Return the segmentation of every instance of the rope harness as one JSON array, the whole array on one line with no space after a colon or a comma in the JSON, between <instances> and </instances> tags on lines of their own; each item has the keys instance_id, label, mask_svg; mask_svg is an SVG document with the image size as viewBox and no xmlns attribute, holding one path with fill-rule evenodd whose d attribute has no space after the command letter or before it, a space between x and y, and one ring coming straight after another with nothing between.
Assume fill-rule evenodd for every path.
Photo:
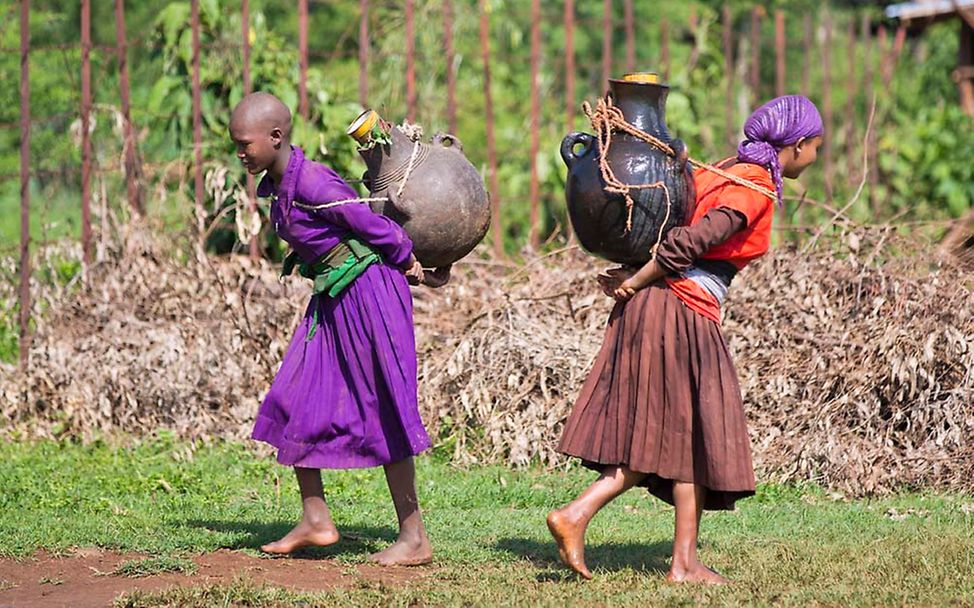
<instances>
[{"instance_id":1,"label":"rope harness","mask_svg":"<svg viewBox=\"0 0 974 608\"><path fill-rule=\"evenodd\" d=\"M666 143L650 134L635 127L626 121L621 111L612 104L611 100L600 99L597 103L596 109L592 110L588 102L583 102L582 109L591 120L594 129L598 130L597 122L627 133L658 148L671 156L676 156L674 150ZM717 166L689 157L687 161L691 166L712 172L738 185L748 188L777 202L777 195L774 191L721 169Z\"/></svg>"},{"instance_id":2,"label":"rope harness","mask_svg":"<svg viewBox=\"0 0 974 608\"><path fill-rule=\"evenodd\" d=\"M670 156L677 157L676 153L670 145L656 137L634 126L626 120L621 110L615 106L610 98L603 98L598 100L594 111L588 102L583 102L582 110L589 118L599 144L599 166L606 192L623 195L627 208L626 232L631 231L634 202L630 194L631 190L662 189L666 202L666 212L655 242L650 251L651 260L655 258L656 252L661 242L664 229L671 215L672 203L668 189L662 181L640 184L625 184L617 178L609 165L607 155L612 142L613 131L619 131L630 135L655 147ZM759 185L707 163L688 157L686 162L694 167L710 171L736 184L750 189L768 197L773 201L777 201L776 193Z\"/></svg>"},{"instance_id":3,"label":"rope harness","mask_svg":"<svg viewBox=\"0 0 974 608\"><path fill-rule=\"evenodd\" d=\"M416 139L408 161L372 184L372 191L380 191L391 186L396 180L400 180L396 193L397 197L401 196L414 167L424 161L429 153L429 148ZM293 205L305 210L314 211L326 209L347 204L357 203L388 202L390 197L360 197L340 200L318 205L309 205L293 200Z\"/></svg>"},{"instance_id":4,"label":"rope harness","mask_svg":"<svg viewBox=\"0 0 974 608\"><path fill-rule=\"evenodd\" d=\"M627 209L626 232L631 231L634 202L630 192L634 190L662 189L666 203L666 213L650 252L651 259L654 259L672 212L672 201L667 187L662 181L640 184L626 184L617 178L609 165L607 156L612 143L613 131L623 132L651 145L673 157L678 156L671 146L662 140L634 126L626 120L621 110L615 106L610 98L598 99L594 111L588 102L583 102L582 109L589 119L599 143L599 168L607 192L624 196ZM427 158L430 150L416 137L413 149L407 162L373 182L371 190L378 191L386 189L398 180L397 197L401 196L413 169ZM776 193L759 185L707 163L688 157L687 164L712 172L738 185L753 190L777 202ZM293 205L306 210L315 211L353 203L388 202L390 197L358 197L316 205L308 205L294 200Z\"/></svg>"}]
</instances>

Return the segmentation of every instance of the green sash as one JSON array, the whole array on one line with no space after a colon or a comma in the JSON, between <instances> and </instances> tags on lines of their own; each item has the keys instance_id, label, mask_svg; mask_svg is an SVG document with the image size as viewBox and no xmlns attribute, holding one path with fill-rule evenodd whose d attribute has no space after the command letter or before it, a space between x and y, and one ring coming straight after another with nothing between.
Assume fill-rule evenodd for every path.
<instances>
[{"instance_id":1,"label":"green sash","mask_svg":"<svg viewBox=\"0 0 974 608\"><path fill-rule=\"evenodd\" d=\"M372 264L381 262L381 257L371 246L352 236L348 236L313 263L299 262L300 258L296 252L289 253L284 260L281 277L288 276L297 267L300 275L313 281L313 294L317 296L323 294L333 298L339 295ZM317 306L315 307L310 328L305 341L310 341L316 333L318 322Z\"/></svg>"}]
</instances>

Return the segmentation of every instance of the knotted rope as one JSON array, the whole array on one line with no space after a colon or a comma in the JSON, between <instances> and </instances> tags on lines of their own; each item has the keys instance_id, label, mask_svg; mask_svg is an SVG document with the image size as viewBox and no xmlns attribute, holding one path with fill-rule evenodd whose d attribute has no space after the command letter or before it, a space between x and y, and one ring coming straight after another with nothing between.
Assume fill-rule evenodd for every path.
<instances>
[{"instance_id":1,"label":"knotted rope","mask_svg":"<svg viewBox=\"0 0 974 608\"><path fill-rule=\"evenodd\" d=\"M402 177L396 192L397 199L402 194L418 157L422 161L429 152L418 139L414 141L414 146L409 159L407 163L393 171L381 182L382 186L375 189L380 190L385 189L395 178ZM295 201L291 204L305 210L314 211L326 209L347 204L357 203L388 202L390 197L371 197L367 198L357 198L345 199L317 205L309 205ZM421 147L424 153L420 154Z\"/></svg>"},{"instance_id":2,"label":"knotted rope","mask_svg":"<svg viewBox=\"0 0 974 608\"><path fill-rule=\"evenodd\" d=\"M658 232L656 240L650 250L650 260L654 259L661 242L664 230L670 218L672 207L672 203L668 189L662 181L640 184L626 184L617 178L608 163L608 151L611 145L613 132L617 130L623 132L652 145L671 156L676 157L676 153L670 145L656 137L634 126L626 120L621 110L615 106L610 98L601 98L593 110L588 102L583 102L582 107L584 113L589 117L593 129L600 145L599 156L599 167L605 186L605 191L622 195L626 202L627 209L626 232L631 231L634 202L629 191L656 188L662 189L666 202L666 212ZM770 190L752 182L727 172L715 166L688 157L687 162L692 166L711 171L737 184L751 189L777 201L777 195Z\"/></svg>"},{"instance_id":3,"label":"knotted rope","mask_svg":"<svg viewBox=\"0 0 974 608\"><path fill-rule=\"evenodd\" d=\"M598 101L594 111L587 102L583 102L582 109L591 120L593 128L598 134L600 128L610 132L613 128L622 131L656 147L671 156L676 156L675 151L665 142L635 127L627 121L621 111L608 99L603 98ZM688 157L687 161L691 166L712 172L736 184L753 190L777 202L777 196L775 192L710 164ZM606 157L603 150L602 158Z\"/></svg>"},{"instance_id":4,"label":"knotted rope","mask_svg":"<svg viewBox=\"0 0 974 608\"><path fill-rule=\"evenodd\" d=\"M629 191L656 188L662 189L666 202L666 212L655 242L650 250L650 259L655 259L656 253L662 239L663 231L669 220L671 214L672 204L668 189L662 181L640 184L626 184L617 178L608 163L608 151L611 145L613 129L618 128L629 133L630 129L656 141L665 146L665 151L673 156L673 151L665 143L650 135L645 133L626 122L622 112L603 99L598 102L595 112L586 101L581 108L589 118L600 145L599 164L601 175L605 185L604 189L608 192L623 195L627 208L626 233L631 232L634 203Z\"/></svg>"}]
</instances>

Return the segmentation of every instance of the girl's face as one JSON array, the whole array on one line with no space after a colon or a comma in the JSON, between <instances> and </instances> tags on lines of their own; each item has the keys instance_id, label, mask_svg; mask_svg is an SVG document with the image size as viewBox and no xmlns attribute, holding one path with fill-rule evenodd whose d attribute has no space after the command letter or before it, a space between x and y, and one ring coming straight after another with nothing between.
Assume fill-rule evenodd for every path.
<instances>
[{"instance_id":1,"label":"girl's face","mask_svg":"<svg viewBox=\"0 0 974 608\"><path fill-rule=\"evenodd\" d=\"M815 162L817 158L818 149L822 142L822 136L821 135L806 139L802 139L792 145L783 148L779 154L783 176L790 179L796 179L809 166Z\"/></svg>"},{"instance_id":2,"label":"girl's face","mask_svg":"<svg viewBox=\"0 0 974 608\"><path fill-rule=\"evenodd\" d=\"M253 175L257 175L273 166L276 160L283 142L283 137L280 129L275 127L269 130L261 125L239 121L231 121L229 129L231 138L236 146L236 155L248 172Z\"/></svg>"}]
</instances>

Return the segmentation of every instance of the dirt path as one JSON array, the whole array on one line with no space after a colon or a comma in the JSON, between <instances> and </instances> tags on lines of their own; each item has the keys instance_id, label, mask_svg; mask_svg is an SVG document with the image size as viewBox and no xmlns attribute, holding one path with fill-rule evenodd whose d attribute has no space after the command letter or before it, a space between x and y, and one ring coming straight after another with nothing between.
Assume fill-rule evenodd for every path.
<instances>
[{"instance_id":1,"label":"dirt path","mask_svg":"<svg viewBox=\"0 0 974 608\"><path fill-rule=\"evenodd\" d=\"M123 562L150 557L143 554L123 554L95 549L81 549L68 556L54 556L42 551L26 559L0 559L0 608L16 608L61 607L82 608L111 606L114 599L123 593L138 589L146 591L161 590L173 586L204 586L226 584L240 578L302 591L319 591L351 585L360 580L377 581L392 585L425 577L430 573L430 568L387 568L365 565L343 565L326 558L258 558L237 551L221 550L192 558L199 568L192 574L167 573L135 578L110 574Z\"/></svg>"}]
</instances>

